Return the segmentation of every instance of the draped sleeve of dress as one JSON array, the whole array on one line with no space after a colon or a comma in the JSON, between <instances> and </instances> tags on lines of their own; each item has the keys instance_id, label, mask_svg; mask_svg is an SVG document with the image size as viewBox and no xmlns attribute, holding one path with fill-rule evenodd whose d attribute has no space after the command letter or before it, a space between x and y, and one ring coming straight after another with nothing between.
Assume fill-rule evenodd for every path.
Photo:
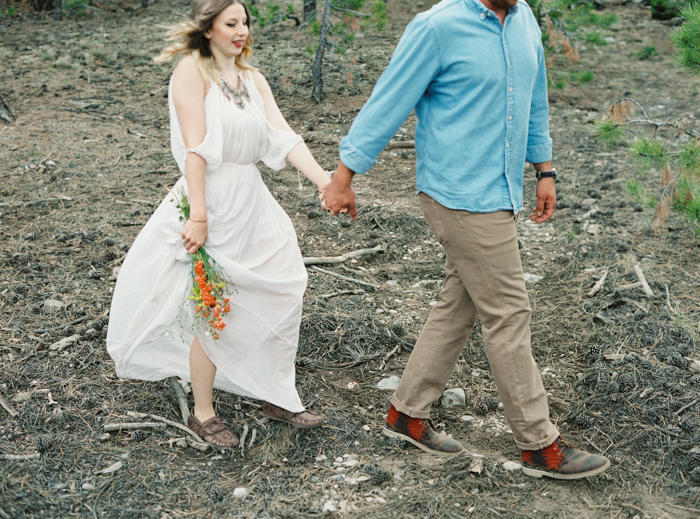
<instances>
[{"instance_id":1,"label":"draped sleeve of dress","mask_svg":"<svg viewBox=\"0 0 700 519\"><path fill-rule=\"evenodd\" d=\"M260 161L274 169L283 168L287 154L303 139L294 133L273 128L265 116L264 101L248 73L244 80L250 97L240 109L213 81L205 99L206 136L195 149L186 149L172 98L172 80L169 88L172 152L183 175L159 206L137 237L122 265L114 291L107 336L107 349L114 361L118 377L145 380L159 380L173 375L190 381L188 359L190 344L197 334L208 357L218 367L214 387L240 395L266 401L293 412L305 410L295 388L295 362L302 306L307 277L292 222L267 189L255 164ZM182 244L177 195L188 191L184 175L187 151L195 152L206 160L205 194L208 216L207 251L223 270L227 278L231 312L223 318L226 326L216 341L193 318L193 309L187 299L191 289L190 258Z\"/></svg>"}]
</instances>

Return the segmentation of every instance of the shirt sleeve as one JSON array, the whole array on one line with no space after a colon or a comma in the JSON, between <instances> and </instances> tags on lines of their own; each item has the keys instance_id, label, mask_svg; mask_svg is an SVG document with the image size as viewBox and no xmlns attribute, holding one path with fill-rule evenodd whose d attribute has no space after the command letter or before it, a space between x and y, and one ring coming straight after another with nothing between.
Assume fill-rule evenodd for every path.
<instances>
[{"instance_id":1,"label":"shirt sleeve","mask_svg":"<svg viewBox=\"0 0 700 519\"><path fill-rule=\"evenodd\" d=\"M528 137L526 155L526 161L535 164L550 161L552 158L552 140L549 134L549 114L547 90L547 81L544 51L540 43L538 50L538 70L532 97L528 133Z\"/></svg>"},{"instance_id":2,"label":"shirt sleeve","mask_svg":"<svg viewBox=\"0 0 700 519\"><path fill-rule=\"evenodd\" d=\"M206 128L204 138L200 144L193 148L186 148L179 120L173 99L172 90L172 78L169 89L169 105L171 137L171 149L174 157L182 174L185 175L185 166L187 154L191 152L201 156L206 162L208 167L216 167L222 162L223 148L223 132L221 126L221 118L216 110L205 110L205 120ZM205 105L208 100L205 98Z\"/></svg>"},{"instance_id":3,"label":"shirt sleeve","mask_svg":"<svg viewBox=\"0 0 700 519\"><path fill-rule=\"evenodd\" d=\"M293 132L281 130L276 128L267 121L267 131L268 135L267 144L264 154L260 158L268 167L274 170L280 170L285 166L287 154L299 143L303 141L302 137Z\"/></svg>"},{"instance_id":4,"label":"shirt sleeve","mask_svg":"<svg viewBox=\"0 0 700 519\"><path fill-rule=\"evenodd\" d=\"M424 94L440 69L440 51L437 36L429 20L419 15L407 27L396 48L389 64L378 80L369 99L354 121L347 136L342 139L340 147L340 160L351 170L357 173L364 174L377 162L376 158Z\"/></svg>"}]
</instances>

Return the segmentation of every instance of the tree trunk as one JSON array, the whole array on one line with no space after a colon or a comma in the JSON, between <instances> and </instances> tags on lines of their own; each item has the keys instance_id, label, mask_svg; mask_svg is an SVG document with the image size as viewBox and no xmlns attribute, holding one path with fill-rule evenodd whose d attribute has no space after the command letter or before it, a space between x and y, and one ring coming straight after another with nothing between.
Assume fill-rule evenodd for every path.
<instances>
[{"instance_id":1,"label":"tree trunk","mask_svg":"<svg viewBox=\"0 0 700 519\"><path fill-rule=\"evenodd\" d=\"M54 3L54 20L58 21L62 19L63 13L63 0L55 0Z\"/></svg>"},{"instance_id":2,"label":"tree trunk","mask_svg":"<svg viewBox=\"0 0 700 519\"><path fill-rule=\"evenodd\" d=\"M1 93L0 94L0 119L3 123L8 124L12 123L15 119L14 115L10 108L5 101Z\"/></svg>"},{"instance_id":3,"label":"tree trunk","mask_svg":"<svg viewBox=\"0 0 700 519\"><path fill-rule=\"evenodd\" d=\"M312 101L320 104L323 92L323 87L322 66L325 49L327 45L327 35L330 24L331 4L332 0L326 0L322 26L321 25L319 44L314 62L312 66L312 72L314 84L312 95Z\"/></svg>"},{"instance_id":4,"label":"tree trunk","mask_svg":"<svg viewBox=\"0 0 700 519\"><path fill-rule=\"evenodd\" d=\"M313 17L316 11L316 0L304 0L303 17L304 21L308 21L312 17Z\"/></svg>"},{"instance_id":5,"label":"tree trunk","mask_svg":"<svg viewBox=\"0 0 700 519\"><path fill-rule=\"evenodd\" d=\"M141 7L145 9L146 8L148 7L148 0L141 0Z\"/></svg>"}]
</instances>

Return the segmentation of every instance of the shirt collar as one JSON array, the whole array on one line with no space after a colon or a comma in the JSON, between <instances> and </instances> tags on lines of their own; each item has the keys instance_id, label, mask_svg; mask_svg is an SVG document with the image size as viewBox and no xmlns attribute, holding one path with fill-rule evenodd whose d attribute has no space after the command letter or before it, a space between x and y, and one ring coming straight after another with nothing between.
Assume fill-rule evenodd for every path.
<instances>
[{"instance_id":1,"label":"shirt collar","mask_svg":"<svg viewBox=\"0 0 700 519\"><path fill-rule=\"evenodd\" d=\"M486 7L480 0L465 0L465 2L469 8L478 14L490 12L494 14L491 10ZM513 14L517 13L518 7L519 9L520 2L508 10L508 14Z\"/></svg>"}]
</instances>

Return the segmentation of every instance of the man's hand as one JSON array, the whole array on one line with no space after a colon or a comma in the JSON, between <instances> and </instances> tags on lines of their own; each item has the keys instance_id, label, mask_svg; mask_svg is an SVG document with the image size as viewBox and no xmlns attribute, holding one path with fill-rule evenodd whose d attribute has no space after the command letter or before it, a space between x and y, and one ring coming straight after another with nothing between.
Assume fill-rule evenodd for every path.
<instances>
[{"instance_id":1,"label":"man's hand","mask_svg":"<svg viewBox=\"0 0 700 519\"><path fill-rule=\"evenodd\" d=\"M322 209L331 211L331 214L349 213L352 219L357 219L357 214L355 193L351 185L354 173L341 162L340 163L330 182L321 192Z\"/></svg>"},{"instance_id":2,"label":"man's hand","mask_svg":"<svg viewBox=\"0 0 700 519\"><path fill-rule=\"evenodd\" d=\"M553 178L543 178L538 180L536 187L537 206L530 215L530 220L538 224L545 222L552 216L556 205L556 195L555 182Z\"/></svg>"}]
</instances>

